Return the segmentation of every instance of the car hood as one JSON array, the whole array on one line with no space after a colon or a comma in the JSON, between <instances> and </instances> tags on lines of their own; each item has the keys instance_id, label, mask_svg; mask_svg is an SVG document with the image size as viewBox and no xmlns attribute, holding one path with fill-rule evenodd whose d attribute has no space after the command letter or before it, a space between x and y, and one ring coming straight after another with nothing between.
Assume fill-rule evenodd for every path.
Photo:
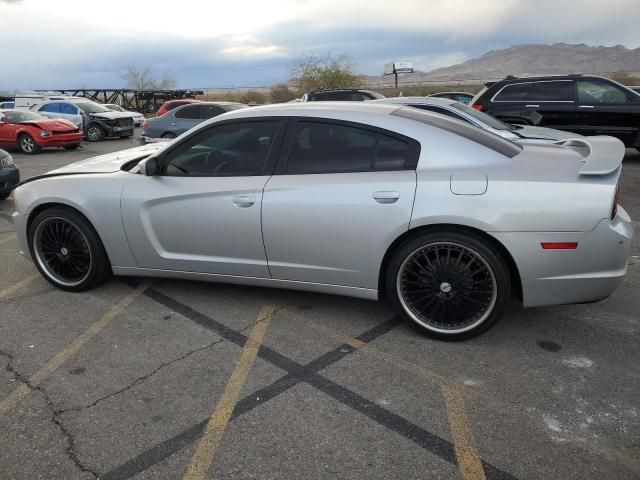
<instances>
[{"instance_id":1,"label":"car hood","mask_svg":"<svg viewBox=\"0 0 640 480\"><path fill-rule=\"evenodd\" d=\"M71 164L61 168L48 172L45 176L76 173L106 173L117 172L127 163L133 160L145 158L156 152L168 144L166 143L151 143L149 144L116 152L109 153Z\"/></svg>"},{"instance_id":2,"label":"car hood","mask_svg":"<svg viewBox=\"0 0 640 480\"><path fill-rule=\"evenodd\" d=\"M524 126L514 131L527 139L535 139L552 141L563 140L580 137L580 135L573 133L549 128L532 126Z\"/></svg>"},{"instance_id":3,"label":"car hood","mask_svg":"<svg viewBox=\"0 0 640 480\"><path fill-rule=\"evenodd\" d=\"M111 119L132 118L133 114L125 112L110 111L108 112L99 112L88 114L92 117L96 118Z\"/></svg>"},{"instance_id":4,"label":"car hood","mask_svg":"<svg viewBox=\"0 0 640 480\"><path fill-rule=\"evenodd\" d=\"M77 126L71 122L67 120L61 119L42 119L44 120L30 121L20 122L21 125L30 125L38 127L45 130L56 131L66 131L73 130L77 129Z\"/></svg>"}]
</instances>

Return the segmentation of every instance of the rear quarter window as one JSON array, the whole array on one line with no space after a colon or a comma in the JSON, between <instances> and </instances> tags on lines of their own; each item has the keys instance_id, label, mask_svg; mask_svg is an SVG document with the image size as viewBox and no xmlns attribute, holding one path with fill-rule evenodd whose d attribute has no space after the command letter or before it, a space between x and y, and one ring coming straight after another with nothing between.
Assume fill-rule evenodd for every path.
<instances>
[{"instance_id":1,"label":"rear quarter window","mask_svg":"<svg viewBox=\"0 0 640 480\"><path fill-rule=\"evenodd\" d=\"M510 158L514 157L522 151L522 147L499 136L485 131L469 124L444 116L431 114L421 110L410 107L401 107L391 113L392 115L405 118L425 124L450 132L472 141Z\"/></svg>"},{"instance_id":2,"label":"rear quarter window","mask_svg":"<svg viewBox=\"0 0 640 480\"><path fill-rule=\"evenodd\" d=\"M521 83L519 84L510 84L505 86L496 94L492 100L500 102L505 101L526 101L531 85L530 83Z\"/></svg>"}]
</instances>

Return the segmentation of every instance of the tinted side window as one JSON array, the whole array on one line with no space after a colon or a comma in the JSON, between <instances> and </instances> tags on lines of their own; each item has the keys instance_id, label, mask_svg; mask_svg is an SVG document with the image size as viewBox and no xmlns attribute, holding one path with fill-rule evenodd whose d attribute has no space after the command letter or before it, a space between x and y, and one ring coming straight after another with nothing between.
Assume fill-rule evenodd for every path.
<instances>
[{"instance_id":1,"label":"tinted side window","mask_svg":"<svg viewBox=\"0 0 640 480\"><path fill-rule=\"evenodd\" d=\"M366 129L340 124L305 121L299 121L294 128L285 174L311 174L361 172L374 170L394 170L415 168L419 154L419 147L401 139Z\"/></svg>"},{"instance_id":2,"label":"tinted side window","mask_svg":"<svg viewBox=\"0 0 640 480\"><path fill-rule=\"evenodd\" d=\"M200 105L191 105L185 107L181 109L175 113L175 118L194 119L203 119L202 113L203 115L202 109Z\"/></svg>"},{"instance_id":3,"label":"tinted side window","mask_svg":"<svg viewBox=\"0 0 640 480\"><path fill-rule=\"evenodd\" d=\"M312 122L298 122L295 127L288 159L286 174L302 174L348 172L366 171L371 168L375 149L376 133L365 130L336 124Z\"/></svg>"},{"instance_id":4,"label":"tinted side window","mask_svg":"<svg viewBox=\"0 0 640 480\"><path fill-rule=\"evenodd\" d=\"M468 120L446 109L439 107L432 106L426 105L410 105L416 108L427 111L434 112L439 114L444 115L469 123Z\"/></svg>"},{"instance_id":5,"label":"tinted side window","mask_svg":"<svg viewBox=\"0 0 640 480\"><path fill-rule=\"evenodd\" d=\"M584 80L578 80L577 82L579 103L584 104L624 104L628 102L627 96L625 92L608 83Z\"/></svg>"},{"instance_id":6,"label":"tinted side window","mask_svg":"<svg viewBox=\"0 0 640 480\"><path fill-rule=\"evenodd\" d=\"M216 116L226 112L223 108L217 105L203 105L203 112L204 110L203 118L207 119L212 118Z\"/></svg>"},{"instance_id":7,"label":"tinted side window","mask_svg":"<svg viewBox=\"0 0 640 480\"><path fill-rule=\"evenodd\" d=\"M531 83L523 83L521 84L513 84L505 86L496 96L493 100L496 101L525 101L527 97Z\"/></svg>"},{"instance_id":8,"label":"tinted side window","mask_svg":"<svg viewBox=\"0 0 640 480\"><path fill-rule=\"evenodd\" d=\"M527 99L533 101L571 101L573 96L572 93L573 85L573 81L546 81L542 82L534 82L531 86Z\"/></svg>"},{"instance_id":9,"label":"tinted side window","mask_svg":"<svg viewBox=\"0 0 640 480\"><path fill-rule=\"evenodd\" d=\"M241 176L260 175L264 173L266 163L280 123L279 121L263 121L226 124L213 127L192 139L168 154L169 160L165 165L163 170L165 175L172 176L194 176L198 177L207 176L213 177L224 176Z\"/></svg>"},{"instance_id":10,"label":"tinted side window","mask_svg":"<svg viewBox=\"0 0 640 480\"><path fill-rule=\"evenodd\" d=\"M378 134L377 145L376 147L374 169L377 170L395 170L404 168L411 163L412 150L410 145L406 142L390 136Z\"/></svg>"},{"instance_id":11,"label":"tinted side window","mask_svg":"<svg viewBox=\"0 0 640 480\"><path fill-rule=\"evenodd\" d=\"M60 113L60 104L54 103L49 103L40 108L39 111L42 111L52 113Z\"/></svg>"},{"instance_id":12,"label":"tinted side window","mask_svg":"<svg viewBox=\"0 0 640 480\"><path fill-rule=\"evenodd\" d=\"M77 107L71 104L66 103L63 103L59 104L60 113L67 114L77 114Z\"/></svg>"}]
</instances>

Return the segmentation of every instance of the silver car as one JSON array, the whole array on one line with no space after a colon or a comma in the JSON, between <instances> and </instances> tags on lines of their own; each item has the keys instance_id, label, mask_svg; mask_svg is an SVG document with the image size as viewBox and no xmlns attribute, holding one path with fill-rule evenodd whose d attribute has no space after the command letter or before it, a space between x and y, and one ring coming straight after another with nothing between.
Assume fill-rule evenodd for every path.
<instances>
[{"instance_id":1,"label":"silver car","mask_svg":"<svg viewBox=\"0 0 640 480\"><path fill-rule=\"evenodd\" d=\"M156 143L79 162L26 181L15 190L14 222L22 249L48 281L64 290L81 291L95 287L113 274L181 278L306 290L373 299L385 297L405 320L424 334L443 339L467 338L487 330L503 313L512 295L528 306L596 301L609 296L625 277L633 230L629 215L618 205L617 186L625 147L616 139L605 137L570 140L550 145L519 145L458 120L404 106L351 102L314 102L242 109L218 116L171 142Z\"/></svg>"},{"instance_id":2,"label":"silver car","mask_svg":"<svg viewBox=\"0 0 640 480\"><path fill-rule=\"evenodd\" d=\"M429 96L427 97L399 97L374 100L375 103L385 103L410 106L420 109L446 115L471 124L509 140L521 143L549 143L572 138L581 137L581 135L564 131L548 128L532 126L507 124L487 114L474 109L467 105L452 99Z\"/></svg>"},{"instance_id":3,"label":"silver car","mask_svg":"<svg viewBox=\"0 0 640 480\"><path fill-rule=\"evenodd\" d=\"M247 108L247 105L234 102L199 102L182 105L169 111L161 116L147 119L143 124L142 138L158 138L173 139L201 123L229 111Z\"/></svg>"}]
</instances>

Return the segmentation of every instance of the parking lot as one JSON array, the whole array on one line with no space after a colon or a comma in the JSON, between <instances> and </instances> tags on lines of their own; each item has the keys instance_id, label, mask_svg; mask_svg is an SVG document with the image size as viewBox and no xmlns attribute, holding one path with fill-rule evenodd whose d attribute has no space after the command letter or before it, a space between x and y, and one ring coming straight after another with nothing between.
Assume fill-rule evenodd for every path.
<instances>
[{"instance_id":1,"label":"parking lot","mask_svg":"<svg viewBox=\"0 0 640 480\"><path fill-rule=\"evenodd\" d=\"M388 479L640 479L640 245L638 227L625 284L608 299L594 304L523 309L514 303L508 315L489 332L473 340L453 344L424 338L397 320L391 310L374 302L319 294L188 281L116 278L96 290L78 295L52 288L20 254L10 219L13 206L11 198L0 204L0 479L117 479L198 478L203 471L215 479L383 478ZM51 150L32 157L12 152L24 179L84 158L137 145L134 139L85 144L78 151ZM622 203L633 219L640 219L640 153L627 149L621 184Z\"/></svg>"}]
</instances>

